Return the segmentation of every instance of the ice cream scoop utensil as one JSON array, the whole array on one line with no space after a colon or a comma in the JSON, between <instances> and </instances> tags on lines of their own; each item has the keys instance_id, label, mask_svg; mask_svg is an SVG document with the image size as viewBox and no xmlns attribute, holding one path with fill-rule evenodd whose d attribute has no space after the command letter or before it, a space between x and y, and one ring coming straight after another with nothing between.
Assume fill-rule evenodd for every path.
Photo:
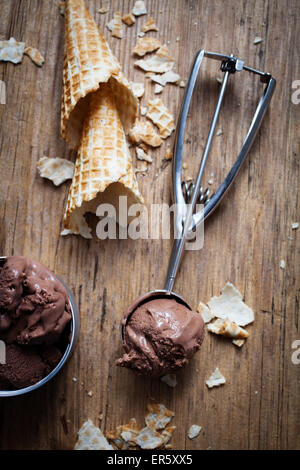
<instances>
[{"instance_id":1,"label":"ice cream scoop utensil","mask_svg":"<svg viewBox=\"0 0 300 470\"><path fill-rule=\"evenodd\" d=\"M176 204L174 227L175 236L166 279L164 289L147 293L135 301L128 309L122 321L121 330L122 341L124 341L124 329L130 315L140 304L148 301L158 296L171 297L191 308L186 301L172 291L173 285L184 250L186 239L215 209L221 201L229 189L237 175L253 143L273 94L277 82L269 73L265 73L245 65L244 61L232 55L227 55L201 50L196 55L191 71L184 98L177 126L174 148L173 173L173 180L174 200ZM203 191L201 184L205 166L208 158L222 103L230 75L243 71L246 71L260 76L260 81L266 85L259 101L242 148L229 172L215 193L211 197L208 190ZM182 159L185 129L192 96L202 62L204 57L221 61L221 70L224 74L215 110L213 115L209 132L195 183L182 182ZM198 212L194 212L198 202L203 203L204 208Z\"/></svg>"},{"instance_id":2,"label":"ice cream scoop utensil","mask_svg":"<svg viewBox=\"0 0 300 470\"><path fill-rule=\"evenodd\" d=\"M277 82L271 75L244 65L244 61L232 55L226 55L200 50L196 55L187 86L181 110L176 132L173 167L174 200L176 204L175 221L175 238L164 290L171 291L184 249L186 238L194 230L214 211L223 198L233 182L253 143L273 94ZM266 85L255 112L247 135L245 139L241 150L228 174L215 193L209 198L208 190L202 192L201 183L205 167L210 150L221 106L230 75L244 70L259 75L262 82ZM185 127L192 96L201 64L204 57L221 61L221 69L224 74L217 102L200 165L199 171L194 185L187 187L185 181L182 185L182 161ZM204 204L204 209L195 213L196 204L199 200L199 194ZM189 196L188 205L186 199L187 194ZM182 190L187 188L188 192Z\"/></svg>"}]
</instances>

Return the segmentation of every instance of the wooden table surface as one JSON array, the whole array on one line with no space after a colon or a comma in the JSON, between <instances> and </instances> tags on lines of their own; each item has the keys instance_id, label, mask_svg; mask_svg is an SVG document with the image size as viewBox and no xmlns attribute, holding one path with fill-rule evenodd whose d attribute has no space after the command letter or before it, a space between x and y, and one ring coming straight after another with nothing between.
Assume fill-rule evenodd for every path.
<instances>
[{"instance_id":1,"label":"wooden table surface","mask_svg":"<svg viewBox=\"0 0 300 470\"><path fill-rule=\"evenodd\" d=\"M90 417L105 432L135 416L142 427L147 402L152 398L176 412L173 422L177 427L172 440L175 449L294 449L300 447L300 411L299 402L300 366L292 362L293 342L300 339L299 322L299 230L292 230L291 224L299 220L299 105L292 104L293 81L300 78L297 42L300 31L296 18L300 5L298 0L250 0L246 2L230 0L146 0L147 9L159 27L158 33L148 33L167 43L181 77L186 78L195 53L201 48L226 53L234 53L245 59L247 64L271 73L278 80L275 95L250 154L228 196L205 226L205 242L203 250L186 253L174 289L186 298L194 308L218 294L227 280L236 285L255 312L255 322L249 326L250 337L240 350L229 341L208 333L202 347L185 370L177 374L178 385L173 390L160 381L137 377L129 370L117 368L114 363L121 353L119 323L125 308L137 295L163 286L171 245L171 240L87 240L78 236L60 237L69 182L57 188L37 174L37 160L44 155L74 160L75 156L60 137L60 105L64 34L64 21L54 0L1 0L0 39L13 37L39 49L45 56L45 64L40 69L25 56L21 65L0 62L0 77L7 85L7 104L0 106L0 172L1 176L0 233L0 252L5 255L20 254L39 260L61 276L71 288L79 304L82 324L78 347L63 372L45 387L29 395L0 401L0 448L5 449L72 449L75 443L77 430ZM240 148L262 88L258 78L244 74L232 78L218 126L224 133L215 138L204 181L214 172L214 187L225 175ZM218 90L216 78L220 73L216 61L206 61L191 109L185 147L186 176L193 176L198 168ZM123 40L113 38L105 26L115 11L128 12L135 1L111 0L108 14L102 15L97 11L105 3L98 0L87 0L87 5L130 80L144 81L144 73L133 66L134 59L131 52L146 17L140 17L132 28L125 27ZM137 175L147 205L171 201L171 163L164 163L166 147L173 144L174 134L159 149L151 152L154 161L145 176ZM177 117L184 90L169 84L160 96ZM228 380L224 386L210 390L204 383L217 366ZM199 424L204 429L194 441L188 440L187 431L191 424ZM154 85L145 79L146 93L142 100L143 106L154 94ZM252 44L256 36L263 38L260 44ZM285 260L286 269L280 269L280 260Z\"/></svg>"}]
</instances>

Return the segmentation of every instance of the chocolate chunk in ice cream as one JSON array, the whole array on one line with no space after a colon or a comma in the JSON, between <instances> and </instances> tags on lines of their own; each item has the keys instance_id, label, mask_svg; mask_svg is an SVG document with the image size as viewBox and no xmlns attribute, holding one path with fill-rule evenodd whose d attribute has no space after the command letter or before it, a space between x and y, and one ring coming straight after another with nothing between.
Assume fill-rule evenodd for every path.
<instances>
[{"instance_id":1,"label":"chocolate chunk in ice cream","mask_svg":"<svg viewBox=\"0 0 300 470\"><path fill-rule=\"evenodd\" d=\"M0 340L4 341L6 346L6 364L0 364L0 389L18 389L32 385L40 380L51 372L61 359L67 344L63 334L72 317L67 291L63 285L49 269L39 263L24 257L12 256L0 261Z\"/></svg>"},{"instance_id":2,"label":"chocolate chunk in ice cream","mask_svg":"<svg viewBox=\"0 0 300 470\"><path fill-rule=\"evenodd\" d=\"M190 310L184 305L171 298L157 298L142 304L131 313L126 322L124 330L124 344L125 354L117 361L117 365L130 368L139 374L148 376L157 377L173 372L183 367L200 347L204 338L204 323L200 314Z\"/></svg>"}]
</instances>

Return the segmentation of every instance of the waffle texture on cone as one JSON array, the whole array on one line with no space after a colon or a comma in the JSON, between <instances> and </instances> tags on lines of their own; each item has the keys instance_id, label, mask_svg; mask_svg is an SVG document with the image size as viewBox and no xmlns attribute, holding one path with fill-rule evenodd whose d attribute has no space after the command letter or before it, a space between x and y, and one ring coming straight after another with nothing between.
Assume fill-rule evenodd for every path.
<instances>
[{"instance_id":1,"label":"waffle texture on cone","mask_svg":"<svg viewBox=\"0 0 300 470\"><path fill-rule=\"evenodd\" d=\"M120 222L118 211L120 196L127 196L127 207L134 203L143 203L143 199L139 191L125 135L133 125L136 119L138 102L129 83L123 73L119 63L110 50L108 45L91 16L83 0L66 0L65 23L65 48L61 118L61 133L71 147L77 150L77 158L72 182L69 192L63 223L63 235L71 234L79 234L87 238L92 238L91 231L84 217L85 212L97 213L98 206L103 203L108 203L114 206L116 219Z\"/></svg>"},{"instance_id":2,"label":"waffle texture on cone","mask_svg":"<svg viewBox=\"0 0 300 470\"><path fill-rule=\"evenodd\" d=\"M75 149L79 148L84 118L87 111L89 94L98 90L105 82L112 81L112 91L115 95L117 108L126 133L135 122L138 106L137 100L133 95L130 85L121 70L121 66L112 53L107 43L90 14L83 0L66 0L65 19L65 51L63 75L63 86L61 116L61 135L68 143L71 148Z\"/></svg>"},{"instance_id":3,"label":"waffle texture on cone","mask_svg":"<svg viewBox=\"0 0 300 470\"><path fill-rule=\"evenodd\" d=\"M102 85L98 91L90 95L82 132L81 141L78 151L73 180L69 192L64 221L65 234L72 233L79 234L87 238L91 238L91 230L88 226L83 215L87 212L95 213L99 204L104 203L111 203L117 210L120 196L128 196L128 205L144 202L139 191L130 154L116 104L116 99L112 91L113 84L109 82Z\"/></svg>"}]
</instances>

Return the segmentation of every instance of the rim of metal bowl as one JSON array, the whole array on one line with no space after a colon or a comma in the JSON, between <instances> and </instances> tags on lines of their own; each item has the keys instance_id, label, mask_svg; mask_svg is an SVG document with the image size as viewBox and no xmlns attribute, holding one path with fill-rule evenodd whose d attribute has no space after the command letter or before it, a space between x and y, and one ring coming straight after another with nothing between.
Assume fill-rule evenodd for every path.
<instances>
[{"instance_id":1,"label":"rim of metal bowl","mask_svg":"<svg viewBox=\"0 0 300 470\"><path fill-rule=\"evenodd\" d=\"M78 339L80 326L80 320L78 307L74 297L70 289L66 284L59 276L55 274L58 280L64 285L67 290L70 303L72 316L70 325L71 331L71 336L70 340L62 357L60 361L54 369L46 376L38 382L30 386L21 389L11 390L0 390L0 398L17 396L26 394L35 390L41 387L51 380L60 371L67 361L75 347ZM6 257L0 257L1 260Z\"/></svg>"}]
</instances>

